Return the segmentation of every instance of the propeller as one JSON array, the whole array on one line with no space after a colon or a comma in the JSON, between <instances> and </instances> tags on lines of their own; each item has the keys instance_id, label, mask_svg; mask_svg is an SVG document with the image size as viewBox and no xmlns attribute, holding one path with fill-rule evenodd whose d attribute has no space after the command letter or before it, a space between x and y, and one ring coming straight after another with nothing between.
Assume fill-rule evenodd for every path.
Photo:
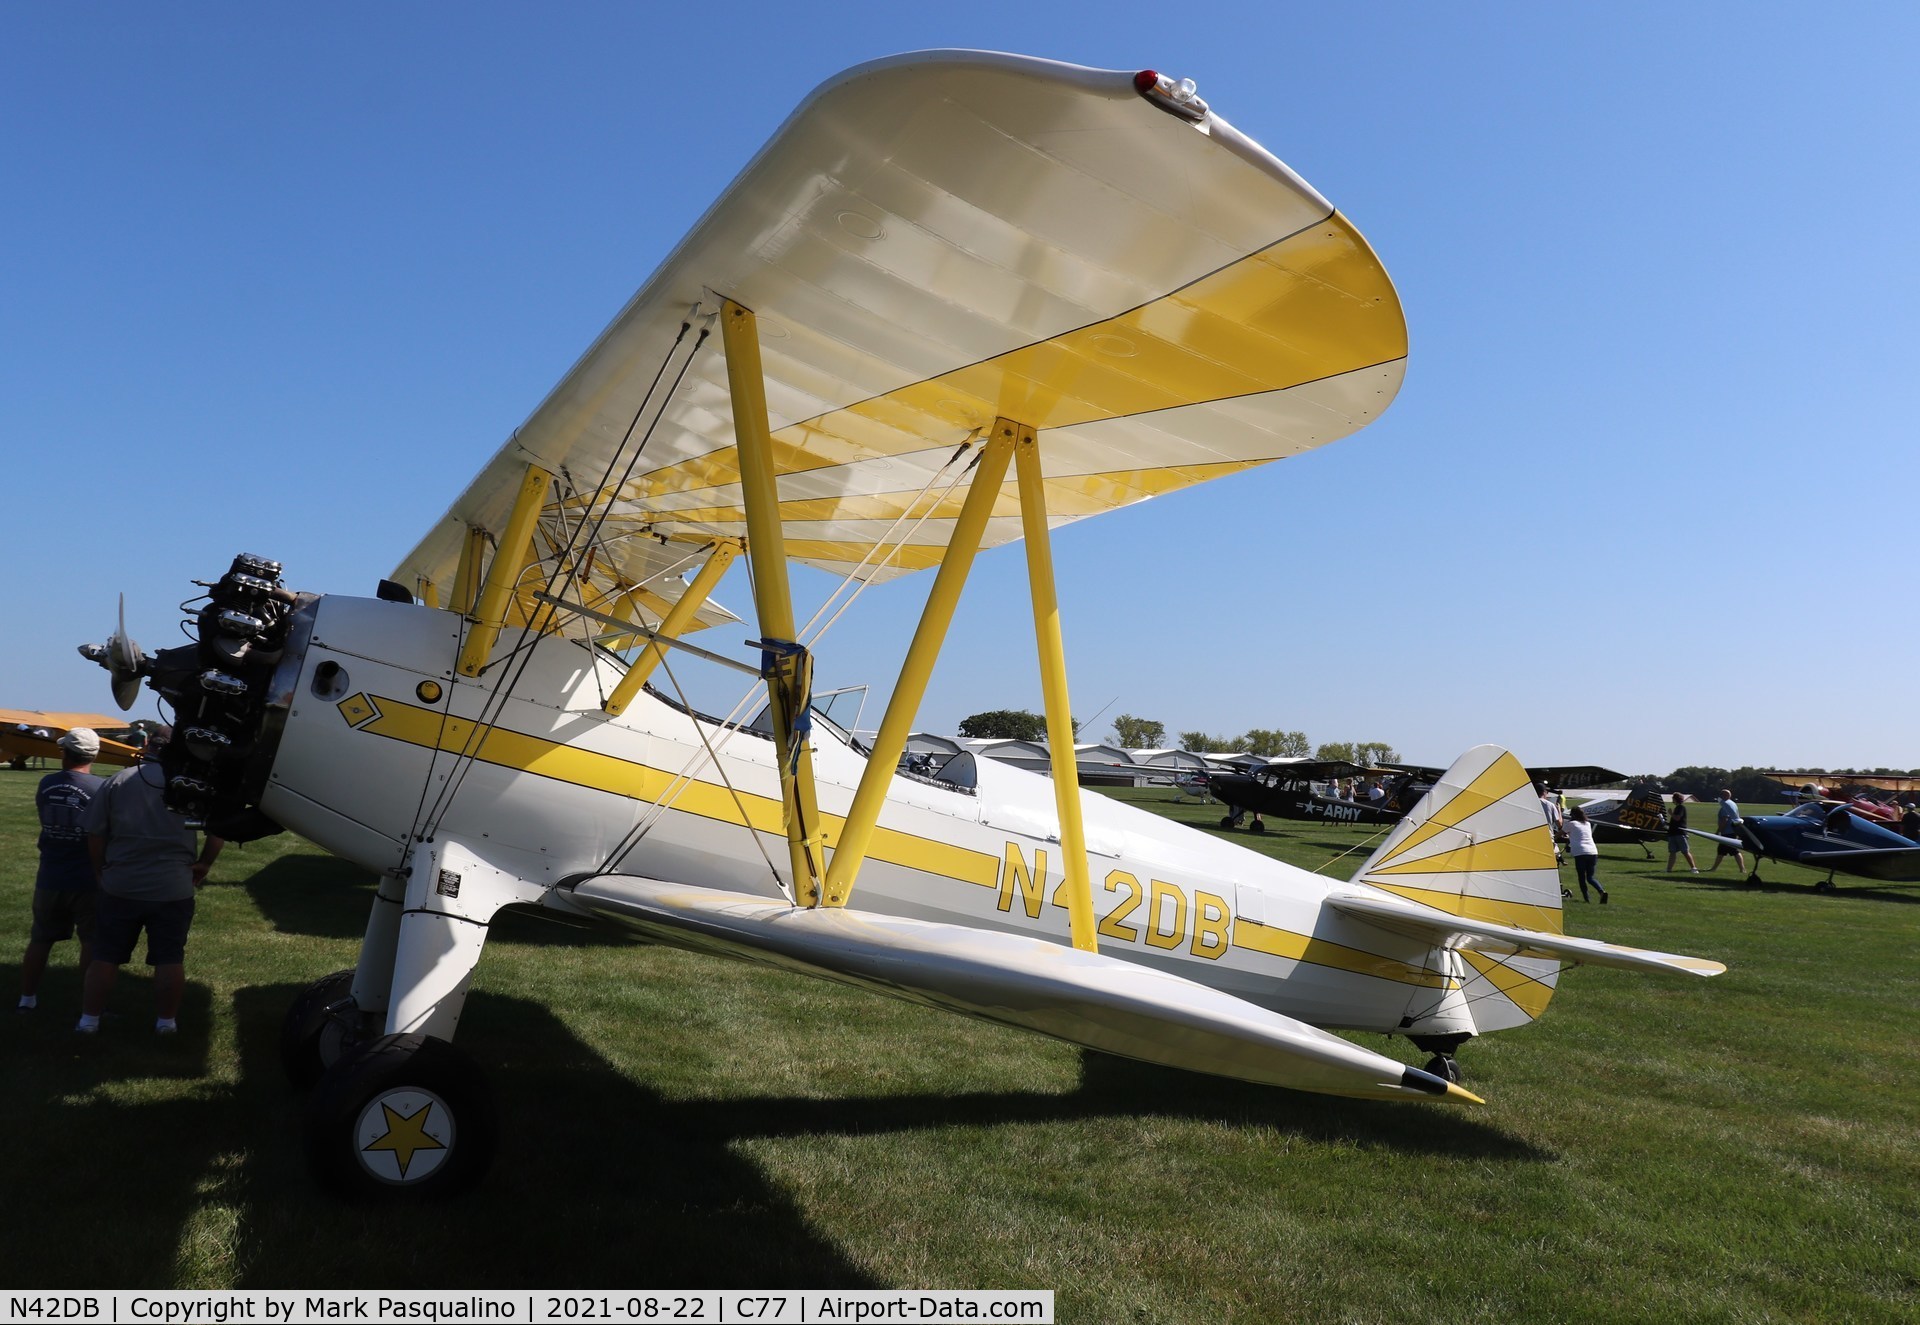
<instances>
[{"instance_id":1,"label":"propeller","mask_svg":"<svg viewBox=\"0 0 1920 1325\"><path fill-rule=\"evenodd\" d=\"M124 592L119 597L118 628L104 646L91 644L80 646L79 653L109 671L113 696L118 706L124 711L131 709L136 699L146 659L140 647L127 633L124 612Z\"/></svg>"},{"instance_id":2,"label":"propeller","mask_svg":"<svg viewBox=\"0 0 1920 1325\"><path fill-rule=\"evenodd\" d=\"M141 673L145 659L140 647L127 633L124 612L124 592L119 597L117 632L108 640L106 664L110 673L112 692L116 703L124 711L130 710L137 699Z\"/></svg>"}]
</instances>

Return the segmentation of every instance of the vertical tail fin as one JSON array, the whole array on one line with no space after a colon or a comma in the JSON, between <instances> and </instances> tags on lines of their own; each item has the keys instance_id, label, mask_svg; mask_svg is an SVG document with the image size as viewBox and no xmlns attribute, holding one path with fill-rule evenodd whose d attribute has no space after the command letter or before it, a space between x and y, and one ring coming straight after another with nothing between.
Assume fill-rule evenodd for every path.
<instances>
[{"instance_id":1,"label":"vertical tail fin","mask_svg":"<svg viewBox=\"0 0 1920 1325\"><path fill-rule=\"evenodd\" d=\"M1553 934L1562 933L1560 876L1545 814L1526 772L1511 753L1489 744L1465 752L1390 834L1352 879L1458 916ZM1552 959L1498 957L1458 948L1464 1008L1479 1033L1524 1024L1540 1016L1552 994L1560 963Z\"/></svg>"}]
</instances>

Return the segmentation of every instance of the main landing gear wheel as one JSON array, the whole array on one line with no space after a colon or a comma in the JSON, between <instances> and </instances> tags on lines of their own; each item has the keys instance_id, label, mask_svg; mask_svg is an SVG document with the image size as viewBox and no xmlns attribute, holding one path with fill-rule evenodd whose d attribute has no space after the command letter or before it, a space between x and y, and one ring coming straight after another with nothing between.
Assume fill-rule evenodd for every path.
<instances>
[{"instance_id":1,"label":"main landing gear wheel","mask_svg":"<svg viewBox=\"0 0 1920 1325\"><path fill-rule=\"evenodd\" d=\"M1255 834L1264 834L1267 829L1262 819L1254 818L1250 823L1248 827L1248 831Z\"/></svg>"},{"instance_id":2,"label":"main landing gear wheel","mask_svg":"<svg viewBox=\"0 0 1920 1325\"><path fill-rule=\"evenodd\" d=\"M352 1000L351 989L355 971L345 970L328 975L311 986L292 1002L283 1021L280 1042L281 1063L290 1083L300 1090L314 1087L328 1069L377 1034L378 1029Z\"/></svg>"},{"instance_id":3,"label":"main landing gear wheel","mask_svg":"<svg viewBox=\"0 0 1920 1325\"><path fill-rule=\"evenodd\" d=\"M1236 828L1236 817L1230 813L1229 815L1223 816L1219 823L1220 829L1230 830Z\"/></svg>"},{"instance_id":4,"label":"main landing gear wheel","mask_svg":"<svg viewBox=\"0 0 1920 1325\"><path fill-rule=\"evenodd\" d=\"M417 1034L383 1035L329 1069L311 1101L305 1125L305 1150L316 1179L331 1192L354 1199L425 1199L451 1196L470 1187L490 1165L497 1143L497 1122L492 1096L478 1068L449 1042Z\"/></svg>"}]
</instances>

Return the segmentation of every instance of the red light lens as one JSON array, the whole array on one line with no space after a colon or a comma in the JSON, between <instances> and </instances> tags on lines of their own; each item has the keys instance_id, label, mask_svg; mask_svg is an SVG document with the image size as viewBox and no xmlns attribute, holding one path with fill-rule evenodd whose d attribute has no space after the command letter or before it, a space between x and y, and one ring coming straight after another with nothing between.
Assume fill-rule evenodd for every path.
<instances>
[{"instance_id":1,"label":"red light lens","mask_svg":"<svg viewBox=\"0 0 1920 1325\"><path fill-rule=\"evenodd\" d=\"M1157 71L1149 69L1138 72L1135 76L1133 81L1137 91L1144 93L1152 91L1156 86L1160 77Z\"/></svg>"}]
</instances>

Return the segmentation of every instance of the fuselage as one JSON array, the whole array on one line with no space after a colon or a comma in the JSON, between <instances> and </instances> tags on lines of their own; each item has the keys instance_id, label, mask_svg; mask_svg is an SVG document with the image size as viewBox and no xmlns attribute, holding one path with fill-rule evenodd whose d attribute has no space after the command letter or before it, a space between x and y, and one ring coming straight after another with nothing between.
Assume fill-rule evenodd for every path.
<instances>
[{"instance_id":1,"label":"fuselage","mask_svg":"<svg viewBox=\"0 0 1920 1325\"><path fill-rule=\"evenodd\" d=\"M481 678L458 677L455 663L466 621L457 613L386 601L326 596L309 601L273 683L278 736L257 802L264 813L336 854L378 872L400 872L417 843L452 834L502 868L548 888L548 905L568 907L567 881L594 874L624 873L780 898L788 862L774 743L764 735L691 712L646 691L617 718L601 708L625 668L614 655L553 635L511 653L506 640ZM1325 909L1331 881L1107 798L1081 793L1100 951L1184 975L1311 1024L1422 1035L1470 1031L1456 954ZM858 909L1068 940L1054 787L1049 779L984 759L944 770L942 780L897 773L850 904ZM826 840L831 848L867 761L863 751L827 722L815 722L812 757Z\"/></svg>"},{"instance_id":2,"label":"fuselage","mask_svg":"<svg viewBox=\"0 0 1920 1325\"><path fill-rule=\"evenodd\" d=\"M1830 806L1816 802L1803 805L1782 816L1749 816L1740 821L1741 834L1760 854L1855 876L1886 881L1913 881L1920 878L1920 846L1886 825L1873 821L1844 806Z\"/></svg>"}]
</instances>

